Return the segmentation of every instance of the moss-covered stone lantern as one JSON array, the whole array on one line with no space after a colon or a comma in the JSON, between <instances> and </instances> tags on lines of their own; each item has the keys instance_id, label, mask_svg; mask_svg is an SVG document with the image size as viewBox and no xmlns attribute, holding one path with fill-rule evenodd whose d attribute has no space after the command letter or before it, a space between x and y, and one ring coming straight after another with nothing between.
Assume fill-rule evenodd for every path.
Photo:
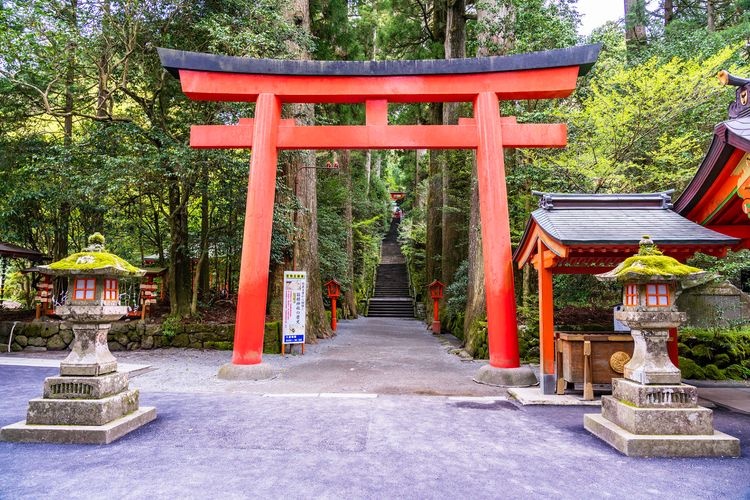
<instances>
[{"instance_id":1,"label":"moss-covered stone lantern","mask_svg":"<svg viewBox=\"0 0 750 500\"><path fill-rule=\"evenodd\" d=\"M104 248L104 236L95 232L89 239L89 246L82 251L45 266L39 266L43 273L65 278L68 282L68 289L64 304L56 308L56 314L71 323L75 335L70 354L61 364L61 375L97 376L116 371L117 366L116 361L108 349L107 336L111 321L115 321L127 314L127 306L120 305L119 294L119 279L123 277L139 277L146 273L116 255L106 252Z\"/></svg>"},{"instance_id":2,"label":"moss-covered stone lantern","mask_svg":"<svg viewBox=\"0 0 750 500\"><path fill-rule=\"evenodd\" d=\"M597 276L601 281L614 281L623 284L623 308L615 313L615 319L630 327L634 342L633 358L624 366L624 378L612 380L613 396L602 396L602 414L588 414L583 417L585 428L625 454L632 456L739 456L739 440L713 429L711 410L697 406L697 388L681 383L681 371L672 364L667 352L667 343L670 328L675 328L685 321L685 314L677 310L675 303L681 290L705 282L709 274L699 269L683 264L659 251L647 235L640 242L640 252L625 260L611 271Z\"/></svg>"},{"instance_id":3,"label":"moss-covered stone lantern","mask_svg":"<svg viewBox=\"0 0 750 500\"><path fill-rule=\"evenodd\" d=\"M156 418L155 408L139 408L139 392L128 388L128 373L117 372L117 361L108 349L107 337L112 322L127 314L127 306L121 306L119 299L119 279L123 277L138 277L145 273L119 257L105 251L103 235L96 233L89 238L89 246L82 251L40 268L42 273L68 279L68 290L64 304L56 308L56 314L71 324L75 336L68 356L60 364L60 375L45 379L43 397L30 400L26 420L3 428L0 434L4 440L31 442L83 443L106 444Z\"/></svg>"},{"instance_id":4,"label":"moss-covered stone lantern","mask_svg":"<svg viewBox=\"0 0 750 500\"><path fill-rule=\"evenodd\" d=\"M678 384L682 381L680 371L669 359L667 348L670 328L676 328L686 320L686 313L679 312L676 307L676 299L683 288L691 287L705 279L707 273L697 268L685 265L673 258L664 255L658 250L649 236L644 236L640 243L639 253L627 259L611 271L597 276L600 281L614 281L623 284L623 308L615 313L615 319L631 328L634 341L633 359L625 366L624 376L628 379L645 384Z\"/></svg>"}]
</instances>

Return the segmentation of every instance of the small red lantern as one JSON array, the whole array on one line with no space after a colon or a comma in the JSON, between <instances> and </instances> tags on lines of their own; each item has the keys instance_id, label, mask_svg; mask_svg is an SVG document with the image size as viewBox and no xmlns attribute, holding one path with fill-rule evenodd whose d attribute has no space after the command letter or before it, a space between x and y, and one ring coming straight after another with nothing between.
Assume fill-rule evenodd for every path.
<instances>
[{"instance_id":1,"label":"small red lantern","mask_svg":"<svg viewBox=\"0 0 750 500\"><path fill-rule=\"evenodd\" d=\"M337 325L337 316L336 303L337 299L340 295L340 283L335 280L336 279L332 279L325 283L328 297L331 301L331 327L333 331L336 331Z\"/></svg>"},{"instance_id":2,"label":"small red lantern","mask_svg":"<svg viewBox=\"0 0 750 500\"><path fill-rule=\"evenodd\" d=\"M439 300L443 298L443 294L445 285L436 279L428 285L430 295L433 300L433 318L432 329L433 333L438 334L440 333L439 308Z\"/></svg>"},{"instance_id":3,"label":"small red lantern","mask_svg":"<svg viewBox=\"0 0 750 500\"><path fill-rule=\"evenodd\" d=\"M334 299L340 297L340 283L335 280L336 279L332 279L325 283L327 290L328 298Z\"/></svg>"}]
</instances>

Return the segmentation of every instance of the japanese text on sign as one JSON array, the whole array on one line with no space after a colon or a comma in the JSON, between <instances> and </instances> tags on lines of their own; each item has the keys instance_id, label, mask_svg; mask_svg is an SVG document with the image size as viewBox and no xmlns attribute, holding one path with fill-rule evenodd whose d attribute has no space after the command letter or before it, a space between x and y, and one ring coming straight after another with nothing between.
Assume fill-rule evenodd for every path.
<instances>
[{"instance_id":1,"label":"japanese text on sign","mask_svg":"<svg viewBox=\"0 0 750 500\"><path fill-rule=\"evenodd\" d=\"M282 334L282 343L286 344L305 343L306 303L306 272L300 271L286 271L284 274L284 288Z\"/></svg>"}]
</instances>

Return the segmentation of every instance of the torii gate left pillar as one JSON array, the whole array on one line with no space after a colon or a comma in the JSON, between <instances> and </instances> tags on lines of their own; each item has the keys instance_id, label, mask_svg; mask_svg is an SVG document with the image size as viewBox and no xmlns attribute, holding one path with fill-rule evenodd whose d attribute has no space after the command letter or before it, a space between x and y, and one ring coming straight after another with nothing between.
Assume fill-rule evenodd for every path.
<instances>
[{"instance_id":1,"label":"torii gate left pillar","mask_svg":"<svg viewBox=\"0 0 750 500\"><path fill-rule=\"evenodd\" d=\"M599 46L586 46L527 55L536 66L520 56L442 61L437 69L434 61L405 61L377 63L348 63L349 69L342 72L340 63L330 63L328 72L319 61L274 61L233 58L158 49L164 66L179 75L184 93L191 99L256 102L255 119L242 119L238 125L192 126L191 146L198 148L252 148L241 263L234 348L232 363L222 367L219 376L226 378L258 379L272 376L272 370L262 362L262 355L277 158L279 149L476 149L485 274L490 363L482 368L474 380L495 385L531 385L537 380L528 368L520 368L508 209L503 156L503 147L563 147L566 143L566 127L562 124L517 124L514 118L500 118L499 100L565 97L575 89L577 77L592 65L598 54ZM392 126L387 124L388 102L473 102L474 119L461 119L458 125ZM293 120L281 120L281 105L285 103L365 103L366 124L362 126L296 126ZM284 63L292 67L289 74L276 74ZM418 68L427 65L432 72Z\"/></svg>"}]
</instances>

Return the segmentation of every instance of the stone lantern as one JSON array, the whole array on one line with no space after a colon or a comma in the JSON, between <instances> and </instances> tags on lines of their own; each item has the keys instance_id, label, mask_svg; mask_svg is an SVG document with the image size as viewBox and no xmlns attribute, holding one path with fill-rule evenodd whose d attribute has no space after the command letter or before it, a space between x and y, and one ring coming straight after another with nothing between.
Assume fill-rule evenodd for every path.
<instances>
[{"instance_id":1,"label":"stone lantern","mask_svg":"<svg viewBox=\"0 0 750 500\"><path fill-rule=\"evenodd\" d=\"M123 277L139 277L145 273L119 257L104 250L104 238L99 232L89 237L89 246L82 251L40 268L42 273L68 279L68 290L64 304L56 308L55 313L71 324L74 334L70 353L60 364L60 375L45 379L43 397L30 400L26 420L3 428L0 436L7 441L106 444L156 418L155 408L139 408L139 392L128 388L128 373L117 371L117 361L108 349L107 336L112 323L127 314L127 306L121 306L119 298L119 279Z\"/></svg>"},{"instance_id":2,"label":"stone lantern","mask_svg":"<svg viewBox=\"0 0 750 500\"><path fill-rule=\"evenodd\" d=\"M706 280L707 272L682 264L675 259L663 255L648 236L643 236L638 254L627 259L611 271L597 276L601 281L615 281L623 284L623 309L615 313L615 319L630 327L634 342L633 358L624 366L624 378L612 380L613 396L602 396L602 414L586 414L583 427L623 453L630 456L739 456L739 440L713 429L712 411L697 405L697 388L681 383L681 371L672 364L667 352L667 343L670 328L675 328L685 321L685 314L677 310L675 302L682 289L694 286Z\"/></svg>"}]
</instances>

